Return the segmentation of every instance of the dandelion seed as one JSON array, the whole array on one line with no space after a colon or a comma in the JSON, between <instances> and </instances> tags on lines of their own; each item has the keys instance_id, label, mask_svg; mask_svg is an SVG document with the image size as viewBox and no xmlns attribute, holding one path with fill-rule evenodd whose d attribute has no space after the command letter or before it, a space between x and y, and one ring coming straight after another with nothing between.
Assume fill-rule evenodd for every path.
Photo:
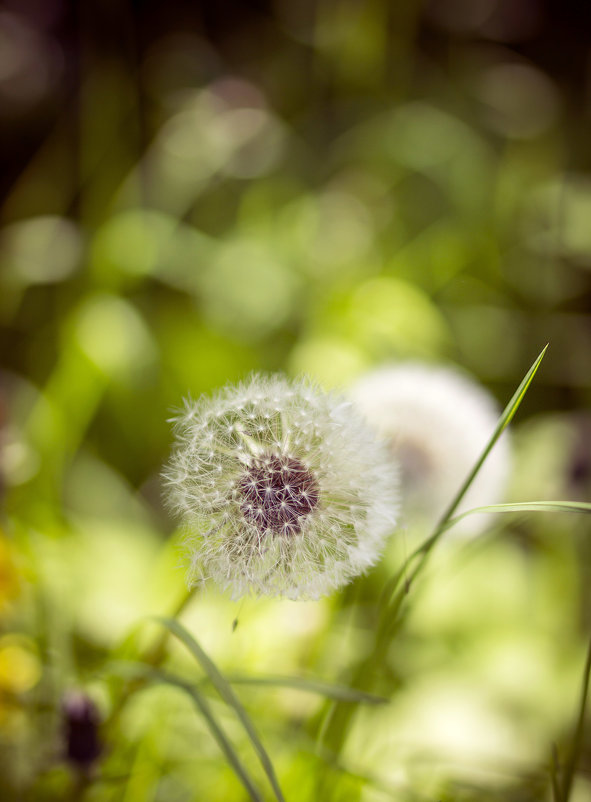
<instances>
[{"instance_id":1,"label":"dandelion seed","mask_svg":"<svg viewBox=\"0 0 591 802\"><path fill-rule=\"evenodd\" d=\"M213 398L202 397L197 403L189 402L176 420L176 445L165 476L172 506L182 515L187 527L186 547L189 559L189 585L210 577L237 598L249 592L294 598L317 598L341 586L376 562L387 535L393 530L396 521L397 477L393 460L351 404L302 380L291 383L279 376L255 376L239 386L226 386ZM317 429L302 431L296 421L303 416L314 420ZM227 437L228 420L233 428L232 438Z\"/></svg>"},{"instance_id":2,"label":"dandelion seed","mask_svg":"<svg viewBox=\"0 0 591 802\"><path fill-rule=\"evenodd\" d=\"M350 392L353 401L366 418L387 440L400 465L401 479L402 512L408 523L427 528L432 527L443 513L480 455L493 431L499 414L496 403L487 391L467 376L453 369L413 363L404 363L378 369L362 377ZM508 439L505 433L494 448L471 486L458 511L501 502L509 472L510 452ZM482 530L489 520L486 516L475 516L460 523L452 531L475 534Z\"/></svg>"}]
</instances>

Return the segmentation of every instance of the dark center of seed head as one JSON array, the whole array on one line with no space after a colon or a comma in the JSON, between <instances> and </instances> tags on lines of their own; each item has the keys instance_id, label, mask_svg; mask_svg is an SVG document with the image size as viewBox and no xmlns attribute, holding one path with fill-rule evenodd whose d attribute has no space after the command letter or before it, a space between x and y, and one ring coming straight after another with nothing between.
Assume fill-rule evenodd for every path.
<instances>
[{"instance_id":1,"label":"dark center of seed head","mask_svg":"<svg viewBox=\"0 0 591 802\"><path fill-rule=\"evenodd\" d=\"M246 519L257 527L261 533L271 530L274 534L295 535L301 532L303 519L318 506L319 490L315 477L299 460L285 456L268 455L255 460L244 473L239 483L239 487L242 497L241 509Z\"/></svg>"}]
</instances>

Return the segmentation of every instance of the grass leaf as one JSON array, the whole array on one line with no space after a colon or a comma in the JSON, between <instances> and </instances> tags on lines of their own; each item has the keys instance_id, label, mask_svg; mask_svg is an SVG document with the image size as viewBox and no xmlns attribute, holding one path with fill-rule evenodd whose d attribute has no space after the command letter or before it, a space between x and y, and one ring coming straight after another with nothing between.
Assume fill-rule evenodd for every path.
<instances>
[{"instance_id":1,"label":"grass leaf","mask_svg":"<svg viewBox=\"0 0 591 802\"><path fill-rule=\"evenodd\" d=\"M177 687L189 695L205 720L212 734L236 775L254 802L264 802L264 797L255 785L232 744L218 723L207 701L195 686L174 675L159 669L141 664L135 664L134 668L145 678Z\"/></svg>"},{"instance_id":2,"label":"grass leaf","mask_svg":"<svg viewBox=\"0 0 591 802\"><path fill-rule=\"evenodd\" d=\"M400 582L404 577L406 592L424 565L429 553L444 532L450 528L453 515L466 494L492 449L509 423L516 413L532 381L549 346L548 343L541 352L528 371L503 411L491 436L480 456L474 466L447 508L432 534L409 556L399 572L389 580L384 589L382 596L381 605L384 619L391 620L396 617L402 598L399 594L393 602L394 607L390 607L390 601ZM410 565L418 558L418 563L413 570L409 572ZM457 516L454 521L458 521L463 516Z\"/></svg>"},{"instance_id":3,"label":"grass leaf","mask_svg":"<svg viewBox=\"0 0 591 802\"><path fill-rule=\"evenodd\" d=\"M322 695L332 699L346 702L363 703L371 705L387 704L389 699L342 685L337 685L320 680L299 677L281 676L257 677L233 676L228 679L233 684L241 684L292 688L300 691Z\"/></svg>"},{"instance_id":4,"label":"grass leaf","mask_svg":"<svg viewBox=\"0 0 591 802\"><path fill-rule=\"evenodd\" d=\"M437 539L446 526L476 477L489 454L501 435L516 413L536 373L549 346L547 344L532 365L503 411L491 436L481 455L442 517L431 539Z\"/></svg>"},{"instance_id":5,"label":"grass leaf","mask_svg":"<svg viewBox=\"0 0 591 802\"><path fill-rule=\"evenodd\" d=\"M244 728L267 776L278 801L285 802L273 765L248 714L229 683L189 631L175 619L167 618L157 618L169 631L183 643L199 663L224 701L233 708Z\"/></svg>"},{"instance_id":6,"label":"grass leaf","mask_svg":"<svg viewBox=\"0 0 591 802\"><path fill-rule=\"evenodd\" d=\"M509 513L532 512L562 512L591 513L591 503L572 501L532 501L530 502L508 503L476 507L448 520L445 526L445 530L450 528L465 517L477 513Z\"/></svg>"}]
</instances>

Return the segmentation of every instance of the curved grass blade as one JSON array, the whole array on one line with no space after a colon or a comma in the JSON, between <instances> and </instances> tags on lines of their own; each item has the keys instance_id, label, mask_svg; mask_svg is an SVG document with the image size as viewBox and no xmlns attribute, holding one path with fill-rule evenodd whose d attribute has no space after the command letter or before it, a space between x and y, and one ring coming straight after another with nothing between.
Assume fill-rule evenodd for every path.
<instances>
[{"instance_id":1,"label":"curved grass blade","mask_svg":"<svg viewBox=\"0 0 591 802\"><path fill-rule=\"evenodd\" d=\"M355 703L366 704L376 706L390 703L388 698L350 687L312 678L288 676L265 676L259 677L240 675L232 675L225 678L232 685L244 685L291 688L306 693L318 694L334 700ZM137 677L139 671L144 677L148 669L145 663L135 660L114 660L107 665L110 673L124 678Z\"/></svg>"},{"instance_id":2,"label":"curved grass blade","mask_svg":"<svg viewBox=\"0 0 591 802\"><path fill-rule=\"evenodd\" d=\"M236 775L254 802L264 802L264 798L252 780L230 741L218 723L208 703L195 686L161 669L140 665L136 666L142 675L149 679L177 687L189 695L205 720L212 734Z\"/></svg>"},{"instance_id":3,"label":"curved grass blade","mask_svg":"<svg viewBox=\"0 0 591 802\"><path fill-rule=\"evenodd\" d=\"M157 618L169 631L183 643L199 663L224 701L234 709L248 736L273 789L278 802L285 802L273 765L248 714L231 687L229 683L192 635L176 619L166 618Z\"/></svg>"},{"instance_id":4,"label":"curved grass blade","mask_svg":"<svg viewBox=\"0 0 591 802\"><path fill-rule=\"evenodd\" d=\"M336 685L325 681L298 677L282 676L254 677L238 676L232 676L227 679L231 684L239 684L280 687L286 687L305 692L317 694L340 701L358 703L364 703L370 705L380 705L389 703L388 698L369 693L342 685Z\"/></svg>"},{"instance_id":5,"label":"curved grass blade","mask_svg":"<svg viewBox=\"0 0 591 802\"><path fill-rule=\"evenodd\" d=\"M529 502L509 503L483 506L474 508L463 513L448 520L445 526L445 530L450 528L467 516L477 513L510 513L533 512L558 512L591 513L591 503L571 501L533 501Z\"/></svg>"}]
</instances>

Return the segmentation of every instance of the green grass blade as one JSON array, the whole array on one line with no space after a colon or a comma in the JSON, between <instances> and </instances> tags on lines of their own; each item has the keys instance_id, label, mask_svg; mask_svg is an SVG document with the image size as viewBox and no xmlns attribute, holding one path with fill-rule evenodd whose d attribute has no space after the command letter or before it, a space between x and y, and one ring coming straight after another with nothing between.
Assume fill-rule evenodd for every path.
<instances>
[{"instance_id":1,"label":"green grass blade","mask_svg":"<svg viewBox=\"0 0 591 802\"><path fill-rule=\"evenodd\" d=\"M541 352L530 368L502 413L490 439L480 457L465 481L445 512L438 527L443 527L452 516L480 470L488 455L517 411L540 365L549 346L548 343Z\"/></svg>"},{"instance_id":2,"label":"green grass blade","mask_svg":"<svg viewBox=\"0 0 591 802\"><path fill-rule=\"evenodd\" d=\"M505 429L516 413L536 373L549 346L547 344L529 369L512 397L504 409L488 442L476 463L443 515L431 537L426 540L408 560L421 553L427 553L447 528L447 523L452 517L480 470L487 457Z\"/></svg>"},{"instance_id":3,"label":"green grass blade","mask_svg":"<svg viewBox=\"0 0 591 802\"><path fill-rule=\"evenodd\" d=\"M346 686L312 678L282 675L257 677L241 675L233 675L225 678L232 685L244 685L291 688L306 693L321 695L333 700L377 706L390 703L388 698ZM108 665L108 674L127 679L137 677L138 673L145 675L147 668L145 664L136 660L113 660Z\"/></svg>"},{"instance_id":4,"label":"green grass blade","mask_svg":"<svg viewBox=\"0 0 591 802\"><path fill-rule=\"evenodd\" d=\"M583 746L586 710L591 676L591 639L589 642L583 674L582 687L577 722L575 729L573 740L569 754L564 766L561 794L563 802L569 802L572 786L578 763Z\"/></svg>"},{"instance_id":5,"label":"green grass blade","mask_svg":"<svg viewBox=\"0 0 591 802\"><path fill-rule=\"evenodd\" d=\"M548 347L547 344L528 371L503 411L489 440L476 463L454 497L431 535L406 559L399 572L388 582L380 599L380 618L372 650L357 666L354 684L363 677L370 676L384 662L388 647L396 633L402 619L403 602L412 585L426 564L431 551L441 536L448 527L448 523L466 494L490 452L517 411L539 367ZM335 755L339 755L344 742L344 735L353 713L343 709L337 701L328 718L326 741L333 748Z\"/></svg>"},{"instance_id":6,"label":"green grass blade","mask_svg":"<svg viewBox=\"0 0 591 802\"><path fill-rule=\"evenodd\" d=\"M146 666L136 666L143 676L154 681L165 683L179 688L185 692L191 699L200 712L207 724L212 734L236 775L254 802L264 802L264 797L255 785L232 744L218 723L208 703L195 686L163 670Z\"/></svg>"},{"instance_id":7,"label":"green grass blade","mask_svg":"<svg viewBox=\"0 0 591 802\"><path fill-rule=\"evenodd\" d=\"M449 519L445 525L446 530L450 528L467 516L478 513L510 513L533 512L558 512L591 513L591 503L571 501L533 501L531 502L510 503L491 505L473 508L453 518Z\"/></svg>"},{"instance_id":8,"label":"green grass blade","mask_svg":"<svg viewBox=\"0 0 591 802\"><path fill-rule=\"evenodd\" d=\"M187 629L174 619L168 618L157 618L169 631L183 643L199 663L223 700L234 709L248 736L279 802L285 802L273 765L248 714L233 690L231 686L196 640Z\"/></svg>"},{"instance_id":9,"label":"green grass blade","mask_svg":"<svg viewBox=\"0 0 591 802\"><path fill-rule=\"evenodd\" d=\"M387 704L389 699L342 685L337 685L320 680L297 677L283 676L255 677L233 676L227 679L233 684L240 684L264 686L286 687L305 692L317 694L340 701L378 705Z\"/></svg>"},{"instance_id":10,"label":"green grass blade","mask_svg":"<svg viewBox=\"0 0 591 802\"><path fill-rule=\"evenodd\" d=\"M402 568L387 584L382 596L381 604L384 620L391 620L396 610L390 609L392 597L404 577L406 585L398 594L393 603L396 607L400 606L402 595L406 593L426 563L429 553L444 532L451 526L450 522L456 510L466 494L492 449L509 423L516 413L532 381L549 346L548 343L541 352L528 371L503 411L489 440L474 466L447 508L431 535L407 558ZM418 560L411 571L411 564ZM460 516L455 519L459 520Z\"/></svg>"}]
</instances>

